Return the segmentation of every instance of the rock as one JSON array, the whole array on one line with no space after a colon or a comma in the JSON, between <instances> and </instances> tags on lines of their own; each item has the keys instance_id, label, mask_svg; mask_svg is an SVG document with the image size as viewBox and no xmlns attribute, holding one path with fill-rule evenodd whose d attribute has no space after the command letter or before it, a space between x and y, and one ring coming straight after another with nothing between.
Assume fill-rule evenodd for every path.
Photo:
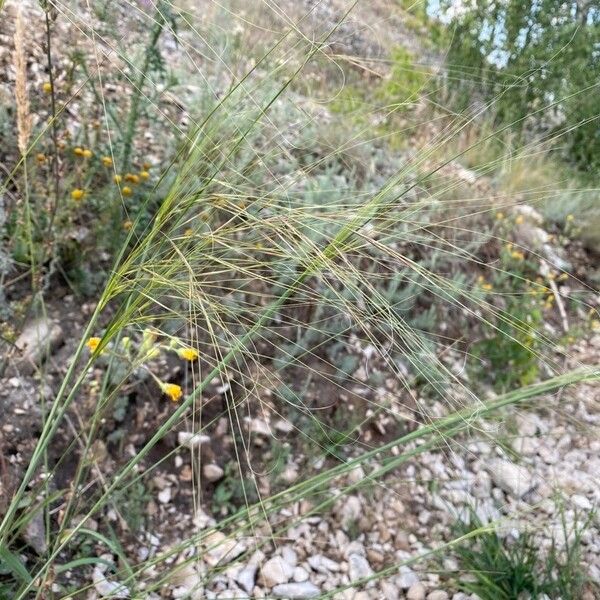
<instances>
[{"instance_id":1,"label":"rock","mask_svg":"<svg viewBox=\"0 0 600 600\"><path fill-rule=\"evenodd\" d=\"M40 366L47 356L62 342L63 336L63 332L60 326L55 322L46 318L40 318L25 325L21 333L15 342L15 346L19 351L19 356L15 358L13 364L20 374L29 375L33 373L36 367Z\"/></svg>"},{"instance_id":2,"label":"rock","mask_svg":"<svg viewBox=\"0 0 600 600\"><path fill-rule=\"evenodd\" d=\"M320 589L310 582L301 582L299 583L289 583L279 584L273 587L271 594L279 598L287 598L291 600L310 598L317 598L320 594Z\"/></svg>"},{"instance_id":3,"label":"rock","mask_svg":"<svg viewBox=\"0 0 600 600\"><path fill-rule=\"evenodd\" d=\"M255 585L256 575L257 570L258 566L254 564L248 564L238 573L235 579L245 592L251 595Z\"/></svg>"},{"instance_id":4,"label":"rock","mask_svg":"<svg viewBox=\"0 0 600 600\"><path fill-rule=\"evenodd\" d=\"M228 537L221 532L215 531L208 535L203 542L207 549L204 560L209 566L213 567L227 563L236 558L246 550L245 544Z\"/></svg>"},{"instance_id":5,"label":"rock","mask_svg":"<svg viewBox=\"0 0 600 600\"><path fill-rule=\"evenodd\" d=\"M170 502L172 494L171 489L170 487L166 487L160 491L157 496L158 501L163 504L167 504Z\"/></svg>"},{"instance_id":6,"label":"rock","mask_svg":"<svg viewBox=\"0 0 600 600\"><path fill-rule=\"evenodd\" d=\"M410 586L406 596L407 600L425 600L426 594L426 590L423 584L418 582Z\"/></svg>"},{"instance_id":7,"label":"rock","mask_svg":"<svg viewBox=\"0 0 600 600\"><path fill-rule=\"evenodd\" d=\"M294 582L303 582L308 580L309 578L309 573L302 567L297 567L294 569L293 578Z\"/></svg>"},{"instance_id":8,"label":"rock","mask_svg":"<svg viewBox=\"0 0 600 600\"><path fill-rule=\"evenodd\" d=\"M307 561L311 568L316 571L320 573L327 574L331 572L335 572L339 571L339 564L325 556L318 554L320 555L315 555L308 558Z\"/></svg>"},{"instance_id":9,"label":"rock","mask_svg":"<svg viewBox=\"0 0 600 600\"><path fill-rule=\"evenodd\" d=\"M45 525L43 515L41 511L38 511L28 522L23 533L23 538L32 549L39 555L43 555L47 550L47 546L45 534Z\"/></svg>"},{"instance_id":10,"label":"rock","mask_svg":"<svg viewBox=\"0 0 600 600\"><path fill-rule=\"evenodd\" d=\"M194 449L197 448L203 444L209 443L212 439L208 436L204 434L189 432L182 431L178 433L177 437L179 445L184 446L190 449Z\"/></svg>"},{"instance_id":11,"label":"rock","mask_svg":"<svg viewBox=\"0 0 600 600\"><path fill-rule=\"evenodd\" d=\"M399 569L400 573L394 582L402 589L409 589L414 585L419 583L419 578L417 574L409 567L405 565L401 565Z\"/></svg>"},{"instance_id":12,"label":"rock","mask_svg":"<svg viewBox=\"0 0 600 600\"><path fill-rule=\"evenodd\" d=\"M498 458L489 460L486 464L486 468L495 484L509 494L519 499L532 489L533 485L532 478L528 470L524 467L513 463L508 460Z\"/></svg>"},{"instance_id":13,"label":"rock","mask_svg":"<svg viewBox=\"0 0 600 600\"><path fill-rule=\"evenodd\" d=\"M108 567L105 563L99 563L94 568L92 574L92 580L96 591L101 598L110 598L113 600L120 600L130 598L130 592L128 588L119 582L109 580L105 578L105 573ZM108 562L113 562L113 557L109 554L105 554L99 557Z\"/></svg>"},{"instance_id":14,"label":"rock","mask_svg":"<svg viewBox=\"0 0 600 600\"><path fill-rule=\"evenodd\" d=\"M589 511L593 509L593 505L588 498L582 495L576 494L571 497L571 501L573 505L580 509Z\"/></svg>"},{"instance_id":15,"label":"rock","mask_svg":"<svg viewBox=\"0 0 600 600\"><path fill-rule=\"evenodd\" d=\"M263 564L261 568L261 580L266 587L272 588L275 586L286 583L291 579L294 573L294 567L286 562L282 557L277 556L270 559Z\"/></svg>"},{"instance_id":16,"label":"rock","mask_svg":"<svg viewBox=\"0 0 600 600\"><path fill-rule=\"evenodd\" d=\"M343 502L339 511L342 527L345 529L355 523L363 515L363 506L358 496L350 495Z\"/></svg>"},{"instance_id":17,"label":"rock","mask_svg":"<svg viewBox=\"0 0 600 600\"><path fill-rule=\"evenodd\" d=\"M380 582L381 591L385 600L397 600L400 596L400 592L398 588L391 582L384 579Z\"/></svg>"},{"instance_id":18,"label":"rock","mask_svg":"<svg viewBox=\"0 0 600 600\"><path fill-rule=\"evenodd\" d=\"M352 554L348 556L349 570L349 576L351 583L361 579L370 577L373 575L373 571L369 563L365 557L359 554Z\"/></svg>"},{"instance_id":19,"label":"rock","mask_svg":"<svg viewBox=\"0 0 600 600\"><path fill-rule=\"evenodd\" d=\"M427 596L427 600L448 600L449 596L448 593L442 590L437 590L430 592Z\"/></svg>"},{"instance_id":20,"label":"rock","mask_svg":"<svg viewBox=\"0 0 600 600\"><path fill-rule=\"evenodd\" d=\"M212 463L204 465L202 471L204 476L207 480L211 482L215 482L221 479L224 475L224 471L219 465Z\"/></svg>"}]
</instances>

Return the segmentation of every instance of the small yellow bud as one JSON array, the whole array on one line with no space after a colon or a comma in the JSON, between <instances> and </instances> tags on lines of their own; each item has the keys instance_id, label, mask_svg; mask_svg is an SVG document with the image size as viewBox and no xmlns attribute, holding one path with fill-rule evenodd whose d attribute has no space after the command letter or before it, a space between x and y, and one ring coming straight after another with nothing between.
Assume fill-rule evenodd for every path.
<instances>
[{"instance_id":1,"label":"small yellow bud","mask_svg":"<svg viewBox=\"0 0 600 600\"><path fill-rule=\"evenodd\" d=\"M93 156L93 152L92 151L88 149L84 149L82 155L86 158L90 158Z\"/></svg>"},{"instance_id":2,"label":"small yellow bud","mask_svg":"<svg viewBox=\"0 0 600 600\"><path fill-rule=\"evenodd\" d=\"M86 345L91 352L95 352L99 345L101 341L101 338L97 337L90 337L86 343Z\"/></svg>"},{"instance_id":3,"label":"small yellow bud","mask_svg":"<svg viewBox=\"0 0 600 600\"><path fill-rule=\"evenodd\" d=\"M179 385L168 383L161 383L160 385L162 392L168 396L173 402L177 402L181 398L183 394L182 389Z\"/></svg>"},{"instance_id":4,"label":"small yellow bud","mask_svg":"<svg viewBox=\"0 0 600 600\"><path fill-rule=\"evenodd\" d=\"M197 351L195 349L191 348L183 348L179 350L178 351L178 355L183 359L191 362L197 359L199 355Z\"/></svg>"},{"instance_id":5,"label":"small yellow bud","mask_svg":"<svg viewBox=\"0 0 600 600\"><path fill-rule=\"evenodd\" d=\"M148 180L150 176L150 173L146 170L140 171L139 176L139 177L144 180Z\"/></svg>"},{"instance_id":6,"label":"small yellow bud","mask_svg":"<svg viewBox=\"0 0 600 600\"><path fill-rule=\"evenodd\" d=\"M117 174L115 176L114 174L113 180L116 184L120 184L122 180L122 176Z\"/></svg>"},{"instance_id":7,"label":"small yellow bud","mask_svg":"<svg viewBox=\"0 0 600 600\"><path fill-rule=\"evenodd\" d=\"M133 192L131 188L127 186L124 186L122 189L122 194L125 196L131 196Z\"/></svg>"},{"instance_id":8,"label":"small yellow bud","mask_svg":"<svg viewBox=\"0 0 600 600\"><path fill-rule=\"evenodd\" d=\"M111 157L109 156L103 156L101 160L102 160L103 165L106 167L110 167L113 165L113 161Z\"/></svg>"},{"instance_id":9,"label":"small yellow bud","mask_svg":"<svg viewBox=\"0 0 600 600\"><path fill-rule=\"evenodd\" d=\"M85 191L79 188L77 188L71 191L71 198L76 201L81 201L85 195Z\"/></svg>"},{"instance_id":10,"label":"small yellow bud","mask_svg":"<svg viewBox=\"0 0 600 600\"><path fill-rule=\"evenodd\" d=\"M48 81L43 83L42 88L44 92L44 93L49 94L52 92L53 88L52 89L52 84Z\"/></svg>"},{"instance_id":11,"label":"small yellow bud","mask_svg":"<svg viewBox=\"0 0 600 600\"><path fill-rule=\"evenodd\" d=\"M84 149L80 147L75 147L73 150L74 154L78 156L84 156Z\"/></svg>"}]
</instances>

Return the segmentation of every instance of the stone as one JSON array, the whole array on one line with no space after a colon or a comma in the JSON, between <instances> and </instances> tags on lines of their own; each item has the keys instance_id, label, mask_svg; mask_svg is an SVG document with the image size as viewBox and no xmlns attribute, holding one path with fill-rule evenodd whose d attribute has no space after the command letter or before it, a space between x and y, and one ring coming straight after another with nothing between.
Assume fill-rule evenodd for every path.
<instances>
[{"instance_id":1,"label":"stone","mask_svg":"<svg viewBox=\"0 0 600 600\"><path fill-rule=\"evenodd\" d=\"M263 564L261 568L261 580L266 587L272 588L275 586L286 583L291 579L294 573L294 567L286 562L282 557L277 556L270 559Z\"/></svg>"},{"instance_id":2,"label":"stone","mask_svg":"<svg viewBox=\"0 0 600 600\"><path fill-rule=\"evenodd\" d=\"M213 482L219 481L224 475L224 471L219 465L212 463L204 465L202 471L204 476L208 481Z\"/></svg>"},{"instance_id":3,"label":"stone","mask_svg":"<svg viewBox=\"0 0 600 600\"><path fill-rule=\"evenodd\" d=\"M170 502L172 495L171 489L170 487L166 487L160 491L157 496L158 501L162 504L167 504Z\"/></svg>"},{"instance_id":4,"label":"stone","mask_svg":"<svg viewBox=\"0 0 600 600\"><path fill-rule=\"evenodd\" d=\"M243 590L250 595L251 595L254 588L256 579L256 575L258 567L256 564L248 564L240 571L235 578L236 582L240 585Z\"/></svg>"},{"instance_id":5,"label":"stone","mask_svg":"<svg viewBox=\"0 0 600 600\"><path fill-rule=\"evenodd\" d=\"M417 574L409 567L405 565L401 565L399 569L400 575L396 578L395 583L402 589L409 589L414 585L419 583L419 578Z\"/></svg>"},{"instance_id":6,"label":"stone","mask_svg":"<svg viewBox=\"0 0 600 600\"><path fill-rule=\"evenodd\" d=\"M294 582L298 582L298 583L306 581L309 579L309 574L307 570L302 567L297 567L294 569L293 578Z\"/></svg>"},{"instance_id":7,"label":"stone","mask_svg":"<svg viewBox=\"0 0 600 600\"><path fill-rule=\"evenodd\" d=\"M15 342L15 346L20 355L16 357L13 364L20 374L25 375L29 375L33 373L57 346L59 346L63 339L63 332L60 326L55 322L47 318L40 318L26 324Z\"/></svg>"},{"instance_id":8,"label":"stone","mask_svg":"<svg viewBox=\"0 0 600 600\"><path fill-rule=\"evenodd\" d=\"M315 555L308 558L307 561L311 568L316 571L321 573L326 574L339 571L339 564L325 556L318 554L320 555Z\"/></svg>"},{"instance_id":9,"label":"stone","mask_svg":"<svg viewBox=\"0 0 600 600\"><path fill-rule=\"evenodd\" d=\"M27 543L38 555L42 555L46 552L48 547L46 541L46 530L43 515L41 511L38 511L28 522L23 533L23 538Z\"/></svg>"},{"instance_id":10,"label":"stone","mask_svg":"<svg viewBox=\"0 0 600 600\"><path fill-rule=\"evenodd\" d=\"M347 528L357 521L363 514L363 507L360 499L356 496L350 494L343 502L340 509L340 519L343 528Z\"/></svg>"},{"instance_id":11,"label":"stone","mask_svg":"<svg viewBox=\"0 0 600 600\"><path fill-rule=\"evenodd\" d=\"M320 590L315 584L308 582L277 584L271 591L272 595L278 598L286 598L291 600L316 598L321 594Z\"/></svg>"},{"instance_id":12,"label":"stone","mask_svg":"<svg viewBox=\"0 0 600 600\"><path fill-rule=\"evenodd\" d=\"M588 498L579 494L575 494L571 497L571 501L573 505L580 509L590 511L593 509L593 505Z\"/></svg>"},{"instance_id":13,"label":"stone","mask_svg":"<svg viewBox=\"0 0 600 600\"><path fill-rule=\"evenodd\" d=\"M383 579L380 583L381 591L385 600L397 600L400 596L400 592L396 585L389 581Z\"/></svg>"},{"instance_id":14,"label":"stone","mask_svg":"<svg viewBox=\"0 0 600 600\"><path fill-rule=\"evenodd\" d=\"M410 586L406 596L407 600L425 600L426 595L426 591L425 587L422 583L418 582Z\"/></svg>"},{"instance_id":15,"label":"stone","mask_svg":"<svg viewBox=\"0 0 600 600\"><path fill-rule=\"evenodd\" d=\"M348 556L349 570L349 577L351 582L353 582L373 576L373 571L369 563L365 557L359 554L352 554Z\"/></svg>"},{"instance_id":16,"label":"stone","mask_svg":"<svg viewBox=\"0 0 600 600\"><path fill-rule=\"evenodd\" d=\"M209 443L211 439L209 436L203 434L183 431L178 432L177 439L179 445L184 446L190 449L194 449L197 448L203 444Z\"/></svg>"},{"instance_id":17,"label":"stone","mask_svg":"<svg viewBox=\"0 0 600 600\"><path fill-rule=\"evenodd\" d=\"M442 590L437 590L430 592L427 596L427 600L447 600L450 598L449 597L448 593Z\"/></svg>"},{"instance_id":18,"label":"stone","mask_svg":"<svg viewBox=\"0 0 600 600\"><path fill-rule=\"evenodd\" d=\"M533 488L533 481L529 472L525 467L515 464L508 460L498 458L489 460L486 464L486 469L490 474L494 483L507 493L517 498L521 498L529 491Z\"/></svg>"}]
</instances>

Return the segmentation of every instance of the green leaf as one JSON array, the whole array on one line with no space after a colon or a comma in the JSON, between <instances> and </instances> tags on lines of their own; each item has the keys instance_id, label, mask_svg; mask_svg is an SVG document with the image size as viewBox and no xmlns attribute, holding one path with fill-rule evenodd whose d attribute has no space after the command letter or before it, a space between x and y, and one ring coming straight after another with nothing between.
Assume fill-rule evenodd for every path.
<instances>
[{"instance_id":1,"label":"green leaf","mask_svg":"<svg viewBox=\"0 0 600 600\"><path fill-rule=\"evenodd\" d=\"M0 546L0 564L5 565L12 574L19 580L25 583L30 583L33 579L23 564L20 558L15 554L11 552L4 546Z\"/></svg>"}]
</instances>

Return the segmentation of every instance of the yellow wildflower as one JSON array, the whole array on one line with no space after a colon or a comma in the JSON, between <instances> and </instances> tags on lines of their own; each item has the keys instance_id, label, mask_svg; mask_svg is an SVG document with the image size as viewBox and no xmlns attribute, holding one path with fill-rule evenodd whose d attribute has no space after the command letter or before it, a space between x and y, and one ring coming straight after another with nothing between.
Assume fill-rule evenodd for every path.
<instances>
[{"instance_id":1,"label":"yellow wildflower","mask_svg":"<svg viewBox=\"0 0 600 600\"><path fill-rule=\"evenodd\" d=\"M184 236L188 237L192 236L194 232L192 228L187 228L184 232Z\"/></svg>"},{"instance_id":2,"label":"yellow wildflower","mask_svg":"<svg viewBox=\"0 0 600 600\"><path fill-rule=\"evenodd\" d=\"M125 176L125 181L127 181L134 184L138 184L139 182L139 176L134 174L128 173Z\"/></svg>"},{"instance_id":3,"label":"yellow wildflower","mask_svg":"<svg viewBox=\"0 0 600 600\"><path fill-rule=\"evenodd\" d=\"M75 147L73 150L74 154L78 156L84 156L84 149L80 147Z\"/></svg>"},{"instance_id":4,"label":"yellow wildflower","mask_svg":"<svg viewBox=\"0 0 600 600\"><path fill-rule=\"evenodd\" d=\"M500 211L496 213L496 219L499 220L503 220L505 216L503 212Z\"/></svg>"},{"instance_id":5,"label":"yellow wildflower","mask_svg":"<svg viewBox=\"0 0 600 600\"><path fill-rule=\"evenodd\" d=\"M139 176L139 177L144 180L148 180L150 176L150 173L146 170L140 171Z\"/></svg>"},{"instance_id":6,"label":"yellow wildflower","mask_svg":"<svg viewBox=\"0 0 600 600\"><path fill-rule=\"evenodd\" d=\"M93 156L93 152L92 151L88 149L84 149L83 152L82 156L86 158L90 158Z\"/></svg>"},{"instance_id":7,"label":"yellow wildflower","mask_svg":"<svg viewBox=\"0 0 600 600\"><path fill-rule=\"evenodd\" d=\"M85 194L85 191L79 188L75 188L71 193L71 197L73 200L78 201L82 200Z\"/></svg>"},{"instance_id":8,"label":"yellow wildflower","mask_svg":"<svg viewBox=\"0 0 600 600\"><path fill-rule=\"evenodd\" d=\"M42 88L44 92L45 93L50 94L52 91L53 90L52 85L49 81L43 83Z\"/></svg>"},{"instance_id":9,"label":"yellow wildflower","mask_svg":"<svg viewBox=\"0 0 600 600\"><path fill-rule=\"evenodd\" d=\"M45 154L41 153L39 153L36 155L36 159L39 164L43 163L46 161L46 157Z\"/></svg>"},{"instance_id":10,"label":"yellow wildflower","mask_svg":"<svg viewBox=\"0 0 600 600\"><path fill-rule=\"evenodd\" d=\"M522 215L518 215L515 220L515 224L518 225L520 225L524 223L524 216Z\"/></svg>"},{"instance_id":11,"label":"yellow wildflower","mask_svg":"<svg viewBox=\"0 0 600 600\"><path fill-rule=\"evenodd\" d=\"M113 164L112 158L109 156L103 156L101 159L102 162L105 167L111 167Z\"/></svg>"},{"instance_id":12,"label":"yellow wildflower","mask_svg":"<svg viewBox=\"0 0 600 600\"><path fill-rule=\"evenodd\" d=\"M569 222L575 221L574 220L575 218L573 214L568 214L566 217L566 221Z\"/></svg>"},{"instance_id":13,"label":"yellow wildflower","mask_svg":"<svg viewBox=\"0 0 600 600\"><path fill-rule=\"evenodd\" d=\"M488 283L485 283L481 286L483 290L487 291L491 291L493 288L492 284Z\"/></svg>"},{"instance_id":14,"label":"yellow wildflower","mask_svg":"<svg viewBox=\"0 0 600 600\"><path fill-rule=\"evenodd\" d=\"M183 348L178 350L178 355L183 359L191 362L197 359L199 355L197 351L195 349L191 348L187 347L189 348Z\"/></svg>"},{"instance_id":15,"label":"yellow wildflower","mask_svg":"<svg viewBox=\"0 0 600 600\"><path fill-rule=\"evenodd\" d=\"M116 184L119 184L122 180L122 176L117 174L115 175L114 175L113 179Z\"/></svg>"},{"instance_id":16,"label":"yellow wildflower","mask_svg":"<svg viewBox=\"0 0 600 600\"><path fill-rule=\"evenodd\" d=\"M122 194L125 196L130 196L133 192L131 188L127 186L124 186L122 189Z\"/></svg>"},{"instance_id":17,"label":"yellow wildflower","mask_svg":"<svg viewBox=\"0 0 600 600\"><path fill-rule=\"evenodd\" d=\"M133 224L134 223L130 220L128 219L123 222L123 228L127 231L128 231L132 228Z\"/></svg>"},{"instance_id":18,"label":"yellow wildflower","mask_svg":"<svg viewBox=\"0 0 600 600\"><path fill-rule=\"evenodd\" d=\"M520 261L524 260L525 256L524 256L523 252L517 250L513 250L515 251L512 251L511 256L513 259Z\"/></svg>"},{"instance_id":19,"label":"yellow wildflower","mask_svg":"<svg viewBox=\"0 0 600 600\"><path fill-rule=\"evenodd\" d=\"M95 352L101 341L101 338L97 337L90 337L86 343L86 345L91 352Z\"/></svg>"},{"instance_id":20,"label":"yellow wildflower","mask_svg":"<svg viewBox=\"0 0 600 600\"><path fill-rule=\"evenodd\" d=\"M177 402L181 398L183 394L182 389L179 385L168 383L161 383L160 385L162 392L168 396L173 402Z\"/></svg>"},{"instance_id":21,"label":"yellow wildflower","mask_svg":"<svg viewBox=\"0 0 600 600\"><path fill-rule=\"evenodd\" d=\"M148 170L152 167L151 163L147 162L144 162L143 165L143 169L147 171Z\"/></svg>"}]
</instances>

